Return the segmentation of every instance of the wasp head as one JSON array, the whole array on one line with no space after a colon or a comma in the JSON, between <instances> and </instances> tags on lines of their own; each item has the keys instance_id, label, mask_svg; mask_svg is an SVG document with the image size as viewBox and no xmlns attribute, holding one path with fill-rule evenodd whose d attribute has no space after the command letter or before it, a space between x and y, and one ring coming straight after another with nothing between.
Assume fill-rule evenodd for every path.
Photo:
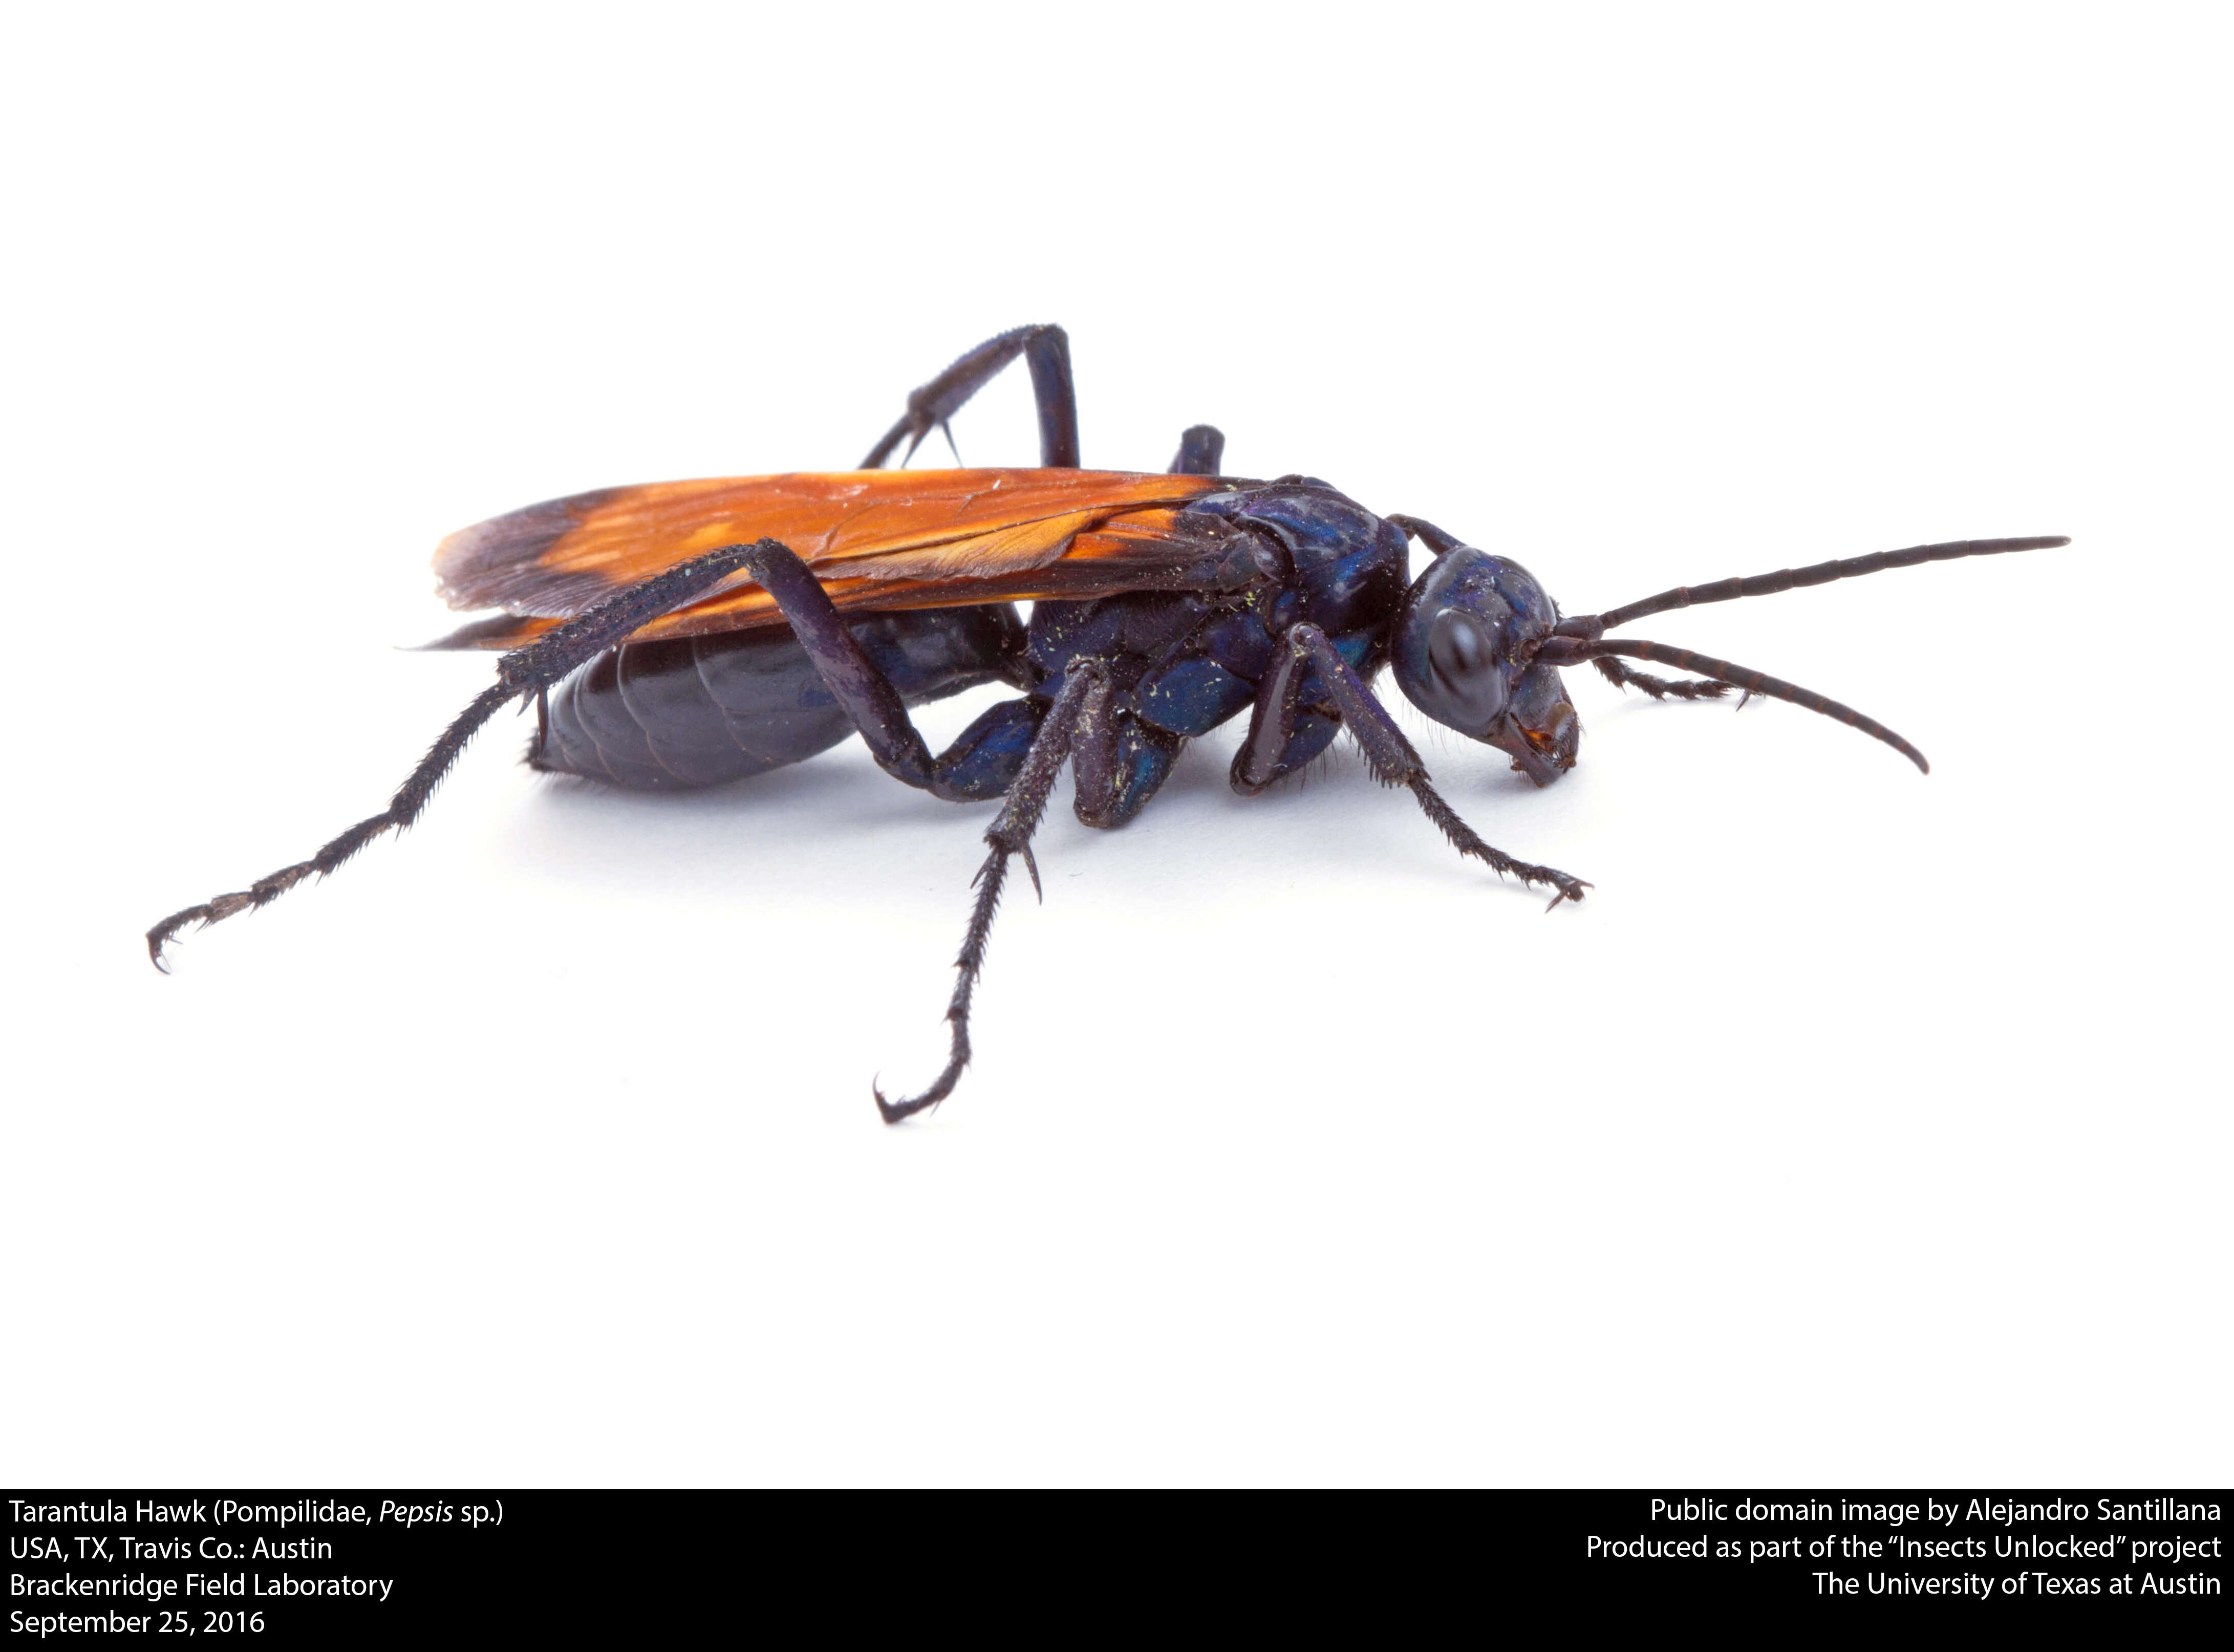
<instances>
[{"instance_id":1,"label":"wasp head","mask_svg":"<svg viewBox=\"0 0 2234 1652\"><path fill-rule=\"evenodd\" d=\"M1505 751L1538 787L1549 784L1576 762L1581 727L1555 665L1532 663L1534 651L1558 623L1558 611L1535 578L1518 564L1469 547L1457 545L1445 552L1405 594L1395 629L1391 663L1399 685L1410 702L1439 722Z\"/></svg>"}]
</instances>

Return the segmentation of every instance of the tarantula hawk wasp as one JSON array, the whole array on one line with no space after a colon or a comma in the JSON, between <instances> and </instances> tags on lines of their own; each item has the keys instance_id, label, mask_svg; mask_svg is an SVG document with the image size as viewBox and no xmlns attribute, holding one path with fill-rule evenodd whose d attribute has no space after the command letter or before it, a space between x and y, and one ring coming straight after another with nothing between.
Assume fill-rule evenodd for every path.
<instances>
[{"instance_id":1,"label":"tarantula hawk wasp","mask_svg":"<svg viewBox=\"0 0 2234 1652\"><path fill-rule=\"evenodd\" d=\"M526 507L449 536L434 556L442 593L454 608L502 611L444 637L440 648L503 650L494 681L443 734L384 808L295 865L161 920L146 937L154 963L180 930L263 906L310 875L330 873L382 833L412 824L474 733L506 703L532 698L539 710L531 765L622 787L717 785L800 761L858 733L888 774L947 800L997 802L949 1009L950 1059L928 1089L877 1107L894 1122L943 1100L970 1060L970 1006L1012 857L1039 883L1030 843L1061 767L1074 769L1078 819L1097 828L1125 825L1155 795L1189 739L1249 712L1231 784L1253 794L1313 761L1347 728L1378 780L1407 789L1461 854L1578 901L1584 882L1489 846L1450 807L1370 683L1385 665L1407 698L1435 721L1499 750L1539 787L1575 766L1581 728L1560 673L1582 663L1659 699L1754 695L1798 703L1880 740L1929 771L1910 741L1844 704L1744 666L1610 631L1652 615L1937 561L2059 546L2063 536L1934 544L1663 592L1598 614L1565 617L1531 573L1414 517L1377 516L1311 476L1252 481L1220 475L1221 433L1193 427L1163 473L1081 469L1067 335L1055 326L1026 326L988 340L918 389L858 469L606 488ZM1038 468L885 469L904 441L907 457L1018 356L1030 370L1042 445ZM912 725L908 709L991 682L1016 689L934 757ZM1420 578L1408 578L1411 538L1434 553ZM1696 674L1672 682L1637 671L1632 660Z\"/></svg>"}]
</instances>

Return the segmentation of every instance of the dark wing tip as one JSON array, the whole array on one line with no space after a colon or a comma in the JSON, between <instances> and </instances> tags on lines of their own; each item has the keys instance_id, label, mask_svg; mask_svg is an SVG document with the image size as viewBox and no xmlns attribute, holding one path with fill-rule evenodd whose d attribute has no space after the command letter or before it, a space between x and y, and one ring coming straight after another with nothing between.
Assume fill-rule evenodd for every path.
<instances>
[{"instance_id":1,"label":"dark wing tip","mask_svg":"<svg viewBox=\"0 0 2234 1652\"><path fill-rule=\"evenodd\" d=\"M532 638L532 623L511 614L500 614L472 621L434 640L407 648L402 651L438 651L510 649Z\"/></svg>"},{"instance_id":2,"label":"dark wing tip","mask_svg":"<svg viewBox=\"0 0 2234 1652\"><path fill-rule=\"evenodd\" d=\"M548 585L547 576L532 577L542 557L554 545L579 525L585 516L632 491L626 488L607 488L540 502L457 531L442 539L433 558L440 593L452 608L468 610L502 606L525 584Z\"/></svg>"}]
</instances>

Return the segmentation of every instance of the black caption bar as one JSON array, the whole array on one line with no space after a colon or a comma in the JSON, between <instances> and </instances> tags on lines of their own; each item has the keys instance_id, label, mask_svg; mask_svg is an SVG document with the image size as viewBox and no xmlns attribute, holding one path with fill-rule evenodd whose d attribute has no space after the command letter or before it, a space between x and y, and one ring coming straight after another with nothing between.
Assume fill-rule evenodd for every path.
<instances>
[{"instance_id":1,"label":"black caption bar","mask_svg":"<svg viewBox=\"0 0 2234 1652\"><path fill-rule=\"evenodd\" d=\"M781 1592L780 1547L858 1561L866 1517L794 1505L779 1541L744 1493L599 1492L32 1492L3 1493L9 1538L8 1636L24 1643L177 1635L220 1636L272 1646L329 1642L336 1631L382 1637L584 1628L624 1619L633 1630L689 1624L710 1608L734 1604L741 1553L752 1553L761 1588ZM1475 1492L1465 1514L1431 1518L1460 1564L1437 1564L1414 1545L1400 1564L1375 1548L1382 1525L1316 1510L1296 1536L1366 1583L1378 1564L1531 1596L1558 1590L1585 1621L1610 1610L1753 1608L1819 1623L1885 1609L1920 1623L2036 1608L2153 1614L2183 1608L2226 1616L2225 1494L2208 1492ZM1159 1570L1227 1551L1208 1525L1231 1517L1205 1509L1205 1549L1193 1550L1182 1516L1158 1515ZM1212 1589L1265 1588L1276 1579L1199 1574ZM1060 1567L1126 1562L1088 1548Z\"/></svg>"},{"instance_id":2,"label":"black caption bar","mask_svg":"<svg viewBox=\"0 0 2234 1652\"><path fill-rule=\"evenodd\" d=\"M509 1608L512 1581L538 1569L536 1544L519 1527L506 1532L519 1499L502 1494L434 1492L9 1492L4 1509L9 1536L8 1634L18 1641L199 1635L278 1644L355 1630L374 1635L496 1626L519 1621ZM539 1520L563 1531L572 1523L557 1509L565 1494L542 1493Z\"/></svg>"},{"instance_id":3,"label":"black caption bar","mask_svg":"<svg viewBox=\"0 0 2234 1652\"><path fill-rule=\"evenodd\" d=\"M1849 1606L1914 1604L1918 1609L1969 1601L1989 1610L2031 1603L2204 1606L2225 1615L2227 1496L2218 1492L1640 1492L1591 1495L1578 1575L1594 1590L1668 1600L1776 1602L1832 1617Z\"/></svg>"}]
</instances>

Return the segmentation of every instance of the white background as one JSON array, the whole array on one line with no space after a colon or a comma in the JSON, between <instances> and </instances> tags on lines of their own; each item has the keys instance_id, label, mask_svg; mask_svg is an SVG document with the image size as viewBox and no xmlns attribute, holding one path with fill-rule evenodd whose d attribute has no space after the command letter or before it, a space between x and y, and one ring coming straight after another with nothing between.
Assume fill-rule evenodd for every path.
<instances>
[{"instance_id":1,"label":"white background","mask_svg":"<svg viewBox=\"0 0 2234 1652\"><path fill-rule=\"evenodd\" d=\"M2227 1477L2224 750L2230 266L2225 13L2211 7L974 9L970 7L17 10L5 49L6 287L8 1053L0 1177L10 1348L0 1364L0 1479L19 1484L922 1481L2224 1484ZM1343 745L1303 784L1236 798L1215 736L1129 830L1089 833L1059 803L1040 846L1047 900L1010 900L980 996L977 1064L934 1119L886 1131L868 1092L929 1078L985 819L888 782L854 744L774 778L689 798L602 794L531 777L510 718L476 747L419 829L265 912L190 938L165 981L140 949L151 920L297 859L375 807L490 670L487 658L396 651L447 629L425 563L443 532L532 500L608 483L852 464L918 384L983 336L1028 319L1070 329L1089 464L1160 468L1188 422L1223 425L1235 474L1306 471L1525 561L1574 612L1717 578L1937 539L2064 532L2075 545L1654 619L1639 631L1798 678L1908 733L1935 772L1795 708L1654 707L1578 672L1582 767L1539 794L1494 754L1403 713L1444 787L1493 842L1594 880L1586 904L1558 911L1461 861ZM967 460L1030 462L1030 402L1019 371L957 425ZM978 699L924 715L936 745Z\"/></svg>"}]
</instances>

